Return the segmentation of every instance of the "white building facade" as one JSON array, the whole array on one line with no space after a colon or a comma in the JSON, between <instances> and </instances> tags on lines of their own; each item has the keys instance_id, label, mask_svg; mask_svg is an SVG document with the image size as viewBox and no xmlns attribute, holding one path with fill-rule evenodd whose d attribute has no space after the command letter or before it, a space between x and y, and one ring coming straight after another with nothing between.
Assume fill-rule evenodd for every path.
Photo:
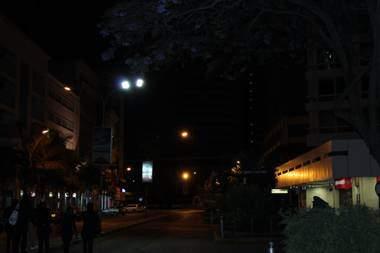
<instances>
[{"instance_id":1,"label":"white building facade","mask_svg":"<svg viewBox=\"0 0 380 253\"><path fill-rule=\"evenodd\" d=\"M294 189L298 192L299 204L301 208L313 208L313 197L316 196L328 203L332 207L337 208L352 205L364 205L375 209L379 209L379 198L376 193L375 188L377 181L377 177L380 176L380 167L373 158L364 142L360 139L347 139L343 140L331 140L312 150L275 168L275 174L277 181L277 188L289 188Z\"/></svg>"}]
</instances>

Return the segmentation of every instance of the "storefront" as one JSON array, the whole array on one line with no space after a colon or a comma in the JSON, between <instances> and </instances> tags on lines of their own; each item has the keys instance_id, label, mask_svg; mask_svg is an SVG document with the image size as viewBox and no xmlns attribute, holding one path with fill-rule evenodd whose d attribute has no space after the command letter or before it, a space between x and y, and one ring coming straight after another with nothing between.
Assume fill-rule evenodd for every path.
<instances>
[{"instance_id":1,"label":"storefront","mask_svg":"<svg viewBox=\"0 0 380 253\"><path fill-rule=\"evenodd\" d=\"M298 193L298 206L301 208L312 208L316 196L325 202L330 206L335 208L353 205L365 205L372 208L379 209L379 198L376 193L375 188L377 181L377 176L380 175L380 168L377 163L370 154L368 148L362 140L358 139L351 139L347 140L332 140L288 162L277 167L275 174L277 181L277 188L289 188Z\"/></svg>"}]
</instances>

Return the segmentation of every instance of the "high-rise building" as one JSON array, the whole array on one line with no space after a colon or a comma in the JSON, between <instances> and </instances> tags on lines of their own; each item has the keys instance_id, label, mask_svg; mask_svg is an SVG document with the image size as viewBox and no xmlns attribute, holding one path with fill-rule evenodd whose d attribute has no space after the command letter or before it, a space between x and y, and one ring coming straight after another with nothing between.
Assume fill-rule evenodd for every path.
<instances>
[{"instance_id":1,"label":"high-rise building","mask_svg":"<svg viewBox=\"0 0 380 253\"><path fill-rule=\"evenodd\" d=\"M81 123L79 133L79 154L82 159L91 161L92 153L93 129L97 126L101 126L102 116L101 94L100 91L100 80L96 73L86 64L82 61L67 60L67 61L53 61L49 65L49 69L55 77L73 90L80 98L80 121Z\"/></svg>"},{"instance_id":2,"label":"high-rise building","mask_svg":"<svg viewBox=\"0 0 380 253\"><path fill-rule=\"evenodd\" d=\"M297 193L299 206L310 208L314 205L313 199L317 197L332 207L340 207L363 204L372 208L379 208L379 198L375 191L375 186L380 175L380 167L371 154L366 144L349 124L336 115L337 110L349 115L353 105L348 102L346 98L340 98L347 87L344 76L344 71L332 52L318 45L310 44L307 57L308 69L306 73L308 84L308 101L306 105L308 116L309 132L307 136L307 145L314 148L305 153L300 154L292 159L278 166L275 173L278 187L294 189ZM358 36L353 42L352 60L355 73L361 73L368 65L370 46L365 37ZM363 75L359 81L357 86L353 89L354 95L360 98L362 111L366 112L368 93L368 75Z\"/></svg>"},{"instance_id":3,"label":"high-rise building","mask_svg":"<svg viewBox=\"0 0 380 253\"><path fill-rule=\"evenodd\" d=\"M75 94L64 89L65 85L54 78L48 71L50 57L37 45L4 16L0 15L0 61L0 148L5 152L1 154L10 154L2 159L5 165L1 171L0 184L0 205L5 203L4 201L16 196L19 186L17 178L21 162L18 156L21 152L26 152L25 148L31 139L40 139L49 128L54 128L62 138L66 139L66 148L76 151L78 142L80 125L80 108L79 97Z\"/></svg>"}]
</instances>

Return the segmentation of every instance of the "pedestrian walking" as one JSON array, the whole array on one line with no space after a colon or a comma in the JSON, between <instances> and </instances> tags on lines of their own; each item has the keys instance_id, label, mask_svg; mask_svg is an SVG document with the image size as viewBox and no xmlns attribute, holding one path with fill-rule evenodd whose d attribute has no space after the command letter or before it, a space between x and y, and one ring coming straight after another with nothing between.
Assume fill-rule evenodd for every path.
<instances>
[{"instance_id":1,"label":"pedestrian walking","mask_svg":"<svg viewBox=\"0 0 380 253\"><path fill-rule=\"evenodd\" d=\"M13 228L12 251L13 253L17 253L21 250L21 253L26 253L27 241L28 224L30 220L31 208L31 204L29 195L26 192L22 197L18 206L19 207L17 213L17 220ZM13 212L10 219L11 221L12 216L15 212Z\"/></svg>"},{"instance_id":2,"label":"pedestrian walking","mask_svg":"<svg viewBox=\"0 0 380 253\"><path fill-rule=\"evenodd\" d=\"M11 253L14 237L14 229L15 222L17 222L17 219L12 221L10 218L13 212L14 211L18 212L19 206L19 202L17 199L13 199L11 205L12 206L7 207L4 212L3 215L3 221L4 229L6 233L6 253ZM15 217L11 218L14 219L15 219ZM14 224L10 224L13 223L14 223Z\"/></svg>"},{"instance_id":3,"label":"pedestrian walking","mask_svg":"<svg viewBox=\"0 0 380 253\"><path fill-rule=\"evenodd\" d=\"M93 203L88 203L87 206L87 210L83 213L82 217L83 221L82 235L83 243L83 253L92 253L93 251L93 241L96 236L100 233L101 229L100 219L99 218L97 214L94 210L94 206Z\"/></svg>"},{"instance_id":4,"label":"pedestrian walking","mask_svg":"<svg viewBox=\"0 0 380 253\"><path fill-rule=\"evenodd\" d=\"M51 222L49 209L47 207L45 202L41 202L36 210L36 214L35 221L37 230L38 244L38 251L39 253L43 253L43 252L47 253L49 252L50 244L50 236L51 228L50 224Z\"/></svg>"},{"instance_id":5,"label":"pedestrian walking","mask_svg":"<svg viewBox=\"0 0 380 253\"><path fill-rule=\"evenodd\" d=\"M75 220L76 222L76 217L73 212L73 207L69 206L63 216L61 224L61 232L64 250L64 253L69 253L70 245L74 234L77 234L77 230Z\"/></svg>"}]
</instances>

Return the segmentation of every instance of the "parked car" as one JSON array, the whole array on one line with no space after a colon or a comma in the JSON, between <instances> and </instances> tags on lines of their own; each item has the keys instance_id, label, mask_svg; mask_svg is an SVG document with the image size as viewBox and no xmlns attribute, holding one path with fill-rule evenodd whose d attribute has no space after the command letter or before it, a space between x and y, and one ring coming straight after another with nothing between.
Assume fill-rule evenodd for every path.
<instances>
[{"instance_id":1,"label":"parked car","mask_svg":"<svg viewBox=\"0 0 380 253\"><path fill-rule=\"evenodd\" d=\"M121 208L120 211L122 214L129 213L137 212L141 212L145 211L145 206L141 204L137 203L133 204L129 204Z\"/></svg>"},{"instance_id":2,"label":"parked car","mask_svg":"<svg viewBox=\"0 0 380 253\"><path fill-rule=\"evenodd\" d=\"M104 216L113 216L118 215L120 210L117 208L108 208L110 209L105 209L101 211L101 214Z\"/></svg>"}]
</instances>

